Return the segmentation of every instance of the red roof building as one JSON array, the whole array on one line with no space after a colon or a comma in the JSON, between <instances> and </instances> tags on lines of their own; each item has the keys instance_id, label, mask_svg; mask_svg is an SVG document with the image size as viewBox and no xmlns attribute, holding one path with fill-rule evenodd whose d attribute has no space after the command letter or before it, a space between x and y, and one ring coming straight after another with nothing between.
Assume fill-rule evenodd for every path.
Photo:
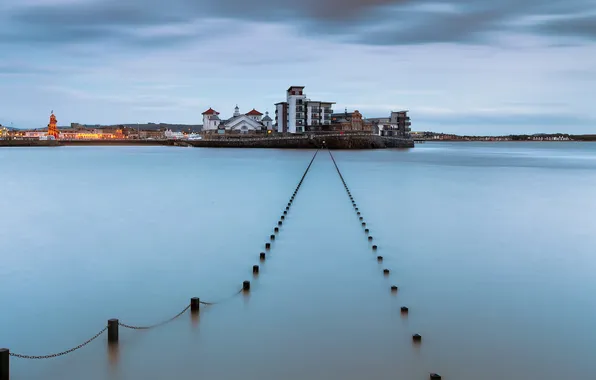
<instances>
[{"instance_id":1,"label":"red roof building","mask_svg":"<svg viewBox=\"0 0 596 380\"><path fill-rule=\"evenodd\" d=\"M214 110L210 107L207 111L203 112L202 115L217 115L220 113Z\"/></svg>"},{"instance_id":2,"label":"red roof building","mask_svg":"<svg viewBox=\"0 0 596 380\"><path fill-rule=\"evenodd\" d=\"M258 111L254 108L245 115L250 116L262 116L263 114Z\"/></svg>"}]
</instances>

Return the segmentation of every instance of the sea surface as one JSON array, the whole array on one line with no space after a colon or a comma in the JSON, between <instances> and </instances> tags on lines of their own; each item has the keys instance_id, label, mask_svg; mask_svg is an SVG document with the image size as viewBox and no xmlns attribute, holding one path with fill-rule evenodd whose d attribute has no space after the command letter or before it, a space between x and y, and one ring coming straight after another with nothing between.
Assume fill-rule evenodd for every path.
<instances>
[{"instance_id":1,"label":"sea surface","mask_svg":"<svg viewBox=\"0 0 596 380\"><path fill-rule=\"evenodd\" d=\"M106 334L69 355L43 360L11 358L11 380L188 379L298 380L309 379L426 380L433 371L447 380L590 379L596 368L596 143L422 143L411 150L332 151L374 240L370 244L326 150L318 154L264 263L258 258L315 151L154 147L0 148L0 346L20 354L45 355L75 347L103 329L110 317L132 325L149 325L172 317L188 305L191 296L216 305L203 305L198 318L187 312L167 325L147 330L120 329L120 345L109 347ZM237 294L244 280L251 280L251 293ZM260 274L253 278L252 265L261 264ZM423 336L420 345L411 341L415 332ZM400 315L400 306L410 307L408 316ZM396 295L390 292L391 284L400 287Z\"/></svg>"}]
</instances>

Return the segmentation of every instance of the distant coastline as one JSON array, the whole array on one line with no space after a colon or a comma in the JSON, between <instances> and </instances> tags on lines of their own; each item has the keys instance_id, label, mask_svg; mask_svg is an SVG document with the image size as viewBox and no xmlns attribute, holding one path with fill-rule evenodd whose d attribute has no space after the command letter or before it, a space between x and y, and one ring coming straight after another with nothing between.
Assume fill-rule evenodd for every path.
<instances>
[{"instance_id":1,"label":"distant coastline","mask_svg":"<svg viewBox=\"0 0 596 380\"><path fill-rule=\"evenodd\" d=\"M535 142L552 142L575 141L596 141L596 135L589 134L577 135L557 133L551 134L540 134L526 135L528 134L516 135L486 136L480 136L460 135L429 132L413 132L412 137L416 142L439 141L444 141L467 142L471 141L478 142L508 142L512 141Z\"/></svg>"}]
</instances>

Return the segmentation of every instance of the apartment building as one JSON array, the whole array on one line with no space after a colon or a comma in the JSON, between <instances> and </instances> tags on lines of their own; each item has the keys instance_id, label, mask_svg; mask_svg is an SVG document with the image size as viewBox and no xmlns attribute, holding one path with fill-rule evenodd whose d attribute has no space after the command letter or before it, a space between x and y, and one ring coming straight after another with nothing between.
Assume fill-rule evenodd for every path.
<instances>
[{"instance_id":1,"label":"apartment building","mask_svg":"<svg viewBox=\"0 0 596 380\"><path fill-rule=\"evenodd\" d=\"M318 101L309 100L304 93L304 86L292 86L287 90L285 102L276 103L275 122L278 132L293 133L301 133L311 130L323 130L324 126L332 124L330 116L333 111L332 108L334 102Z\"/></svg>"}]
</instances>

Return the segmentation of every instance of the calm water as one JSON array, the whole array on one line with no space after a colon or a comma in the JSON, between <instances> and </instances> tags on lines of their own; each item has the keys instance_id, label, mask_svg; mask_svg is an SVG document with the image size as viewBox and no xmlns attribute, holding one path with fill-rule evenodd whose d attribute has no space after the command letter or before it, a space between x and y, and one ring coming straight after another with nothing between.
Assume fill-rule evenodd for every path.
<instances>
[{"instance_id":1,"label":"calm water","mask_svg":"<svg viewBox=\"0 0 596 380\"><path fill-rule=\"evenodd\" d=\"M249 296L238 295L221 304L205 308L194 322L188 313L167 326L147 331L120 330L119 351L108 350L105 335L77 352L43 362L11 358L12 379L291 379L427 379L429 372L439 372L445 380L588 379L595 371L596 321L596 143L426 143L408 151L337 151L335 156L385 261L378 264L327 152L320 152L257 279L250 272L311 156L313 151L194 149L159 147L109 147L21 148L0 150L0 345L22 354L46 354L73 347L99 331L110 317L132 324L151 324L178 313L194 295L206 301L229 298L249 278L253 289ZM423 335L421 346L412 346L412 333ZM407 319L399 315L402 304L411 308ZM397 296L388 292L392 283L401 287ZM387 279L381 272L385 266L393 271Z\"/></svg>"}]
</instances>

